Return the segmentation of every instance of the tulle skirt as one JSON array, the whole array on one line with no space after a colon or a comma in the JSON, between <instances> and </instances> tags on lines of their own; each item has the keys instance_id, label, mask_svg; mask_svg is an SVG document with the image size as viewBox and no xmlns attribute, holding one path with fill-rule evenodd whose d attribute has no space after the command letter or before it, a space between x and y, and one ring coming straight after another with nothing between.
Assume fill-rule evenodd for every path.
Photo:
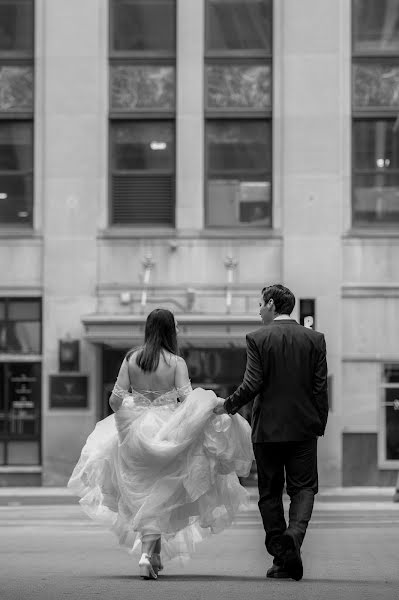
<instances>
[{"instance_id":1,"label":"tulle skirt","mask_svg":"<svg viewBox=\"0 0 399 600\"><path fill-rule=\"evenodd\" d=\"M90 517L109 526L119 539L119 543L131 552L141 552L140 541L161 538L163 559L188 558L194 553L195 544L213 533L218 533L231 524L238 512L249 507L249 495L237 477L248 477L253 460L250 426L241 415L214 415L213 410L217 402L214 392L197 388L181 404L173 402L151 406L133 395L125 397L119 410L98 423L88 438L67 486L80 498L80 505Z\"/></svg>"}]
</instances>

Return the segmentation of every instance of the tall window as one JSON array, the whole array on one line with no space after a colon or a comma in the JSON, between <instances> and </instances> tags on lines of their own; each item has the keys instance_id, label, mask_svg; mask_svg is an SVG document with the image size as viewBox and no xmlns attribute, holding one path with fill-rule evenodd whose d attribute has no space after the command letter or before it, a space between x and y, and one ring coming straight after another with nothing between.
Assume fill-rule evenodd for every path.
<instances>
[{"instance_id":1,"label":"tall window","mask_svg":"<svg viewBox=\"0 0 399 600\"><path fill-rule=\"evenodd\" d=\"M176 0L110 0L110 194L111 198L110 221L112 225L149 226L174 226L175 218L175 70L176 48Z\"/></svg>"},{"instance_id":2,"label":"tall window","mask_svg":"<svg viewBox=\"0 0 399 600\"><path fill-rule=\"evenodd\" d=\"M206 223L208 227L231 227L272 226L272 203L271 184L272 162L272 0L206 0L206 53L205 57L206 139Z\"/></svg>"},{"instance_id":3,"label":"tall window","mask_svg":"<svg viewBox=\"0 0 399 600\"><path fill-rule=\"evenodd\" d=\"M352 212L354 226L399 226L399 0L353 0L353 53L352 78L353 130L352 134L353 168L353 189Z\"/></svg>"},{"instance_id":4,"label":"tall window","mask_svg":"<svg viewBox=\"0 0 399 600\"><path fill-rule=\"evenodd\" d=\"M0 362L0 465L38 465L41 461L40 453L41 417L41 363L37 361L36 355L41 354L41 299L0 298L0 354L6 358ZM36 359L29 360L29 355L35 355Z\"/></svg>"},{"instance_id":5,"label":"tall window","mask_svg":"<svg viewBox=\"0 0 399 600\"><path fill-rule=\"evenodd\" d=\"M33 198L33 57L34 53L33 44L34 16L33 0L0 0L0 226L9 225L32 226Z\"/></svg>"},{"instance_id":6,"label":"tall window","mask_svg":"<svg viewBox=\"0 0 399 600\"><path fill-rule=\"evenodd\" d=\"M379 460L380 464L398 468L399 466L399 364L384 364L380 416L379 443Z\"/></svg>"}]
</instances>

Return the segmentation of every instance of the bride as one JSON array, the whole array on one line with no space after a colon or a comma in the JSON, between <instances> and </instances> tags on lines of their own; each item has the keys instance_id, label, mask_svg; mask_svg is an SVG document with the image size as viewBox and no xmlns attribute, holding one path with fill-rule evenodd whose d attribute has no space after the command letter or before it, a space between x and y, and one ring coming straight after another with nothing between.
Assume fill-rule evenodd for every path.
<instances>
[{"instance_id":1,"label":"bride","mask_svg":"<svg viewBox=\"0 0 399 600\"><path fill-rule=\"evenodd\" d=\"M131 552L142 552L139 564L141 578L156 579L163 566L161 559L161 545L164 560L191 557L196 543L213 533L218 533L231 524L237 513L249 505L249 494L240 484L237 476L248 477L253 459L250 426L241 415L216 415L213 411L219 402L213 391L198 388L192 391L186 363L178 354L177 341L178 327L173 315L169 310L157 308L151 312L146 321L144 346L129 351L123 361L109 401L114 413L98 423L88 438L67 485L80 499L80 505L90 517L109 526L119 539L119 543Z\"/></svg>"}]
</instances>

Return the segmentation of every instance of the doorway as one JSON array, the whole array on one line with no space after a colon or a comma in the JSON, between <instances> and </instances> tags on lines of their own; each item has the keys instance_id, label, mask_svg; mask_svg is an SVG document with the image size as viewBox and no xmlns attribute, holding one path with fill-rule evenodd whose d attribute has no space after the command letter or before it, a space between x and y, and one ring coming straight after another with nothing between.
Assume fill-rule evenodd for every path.
<instances>
[{"instance_id":1,"label":"doorway","mask_svg":"<svg viewBox=\"0 0 399 600\"><path fill-rule=\"evenodd\" d=\"M213 390L217 396L225 398L233 392L241 382L246 366L246 348L206 347L182 347L181 356L186 360L193 389L200 387ZM125 355L129 348L123 349L115 349L103 345L102 358L102 386L103 392L102 396L101 419L112 413L109 403L109 398ZM239 412L250 421L251 403Z\"/></svg>"}]
</instances>

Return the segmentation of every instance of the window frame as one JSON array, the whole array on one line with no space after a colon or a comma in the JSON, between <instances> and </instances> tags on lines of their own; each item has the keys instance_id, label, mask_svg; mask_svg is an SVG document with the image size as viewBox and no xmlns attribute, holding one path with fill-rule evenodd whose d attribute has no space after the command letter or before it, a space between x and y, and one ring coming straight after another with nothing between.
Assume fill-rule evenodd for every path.
<instances>
[{"instance_id":1,"label":"window frame","mask_svg":"<svg viewBox=\"0 0 399 600\"><path fill-rule=\"evenodd\" d=\"M208 153L207 127L208 123L226 120L233 121L263 121L268 122L270 130L270 144L273 149L273 125L272 121L274 84L273 53L274 33L273 29L274 17L274 1L270 0L271 31L270 50L209 50L210 22L210 5L213 0L204 0L205 20L204 43L204 73L203 77L204 85L203 98L204 116L204 228L209 231L222 230L233 230L241 233L248 232L249 236L253 232L270 232L274 229L273 216L273 153L271 149L270 174L270 226L260 225L213 225L209 223L209 184L211 171L208 167L209 158ZM219 109L208 107L208 87L207 66L217 64L254 66L259 65L268 65L270 69L270 90L271 102L270 107L263 109L252 109L231 107ZM249 181L254 172L243 169L242 173L243 181ZM230 170L232 176L239 174L239 170ZM258 173L269 173L269 169L266 168ZM223 174L228 174L229 170L225 170Z\"/></svg>"},{"instance_id":2,"label":"window frame","mask_svg":"<svg viewBox=\"0 0 399 600\"><path fill-rule=\"evenodd\" d=\"M387 120L399 119L399 112L393 116L392 111L383 115L381 113L377 116L374 111L366 111L356 116L352 115L352 129L351 133L352 141L352 153L351 160L352 164L351 171L352 175L351 180L351 188L352 200L351 205L352 227L368 231L372 231L378 229L385 229L392 231L399 228L399 220L390 224L386 222L380 223L374 221L371 223L363 222L359 219L355 222L355 194L357 175L388 175L390 174L399 176L399 167L395 168L390 171L378 171L378 168L360 170L356 168L355 146L354 142L355 134L354 132L356 124L362 121L368 121L372 123Z\"/></svg>"},{"instance_id":3,"label":"window frame","mask_svg":"<svg viewBox=\"0 0 399 600\"><path fill-rule=\"evenodd\" d=\"M43 349L43 302L41 297L37 296L25 297L27 296L1 296L0 301L4 306L4 319L0 320L7 327L7 323L31 321L27 319L9 319L9 307L12 302L30 303L34 302L38 304L38 309L40 326L39 333L40 337L39 342L40 344L39 353L8 353L7 351L1 352L2 358L0 362L0 368L3 372L4 382L3 381L4 388L0 392L5 392L5 409L4 414L7 415L7 424L10 411L9 382L7 376L7 371L10 366L17 364L36 365L38 369L37 394L38 403L35 406L35 426L36 432L33 434L22 434L7 432L0 432L0 444L2 444L4 449L4 461L0 463L0 467L6 466L11 468L27 465L25 464L8 463L8 442L26 441L37 442L38 448L38 462L34 464L29 463L28 467L40 467L42 464L42 437L41 433L42 421L42 396L41 398L43 375L42 360L41 360Z\"/></svg>"},{"instance_id":4,"label":"window frame","mask_svg":"<svg viewBox=\"0 0 399 600\"><path fill-rule=\"evenodd\" d=\"M109 77L108 87L109 101L108 130L108 212L107 221L109 229L137 229L145 231L147 229L175 229L176 223L176 163L177 159L176 144L176 119L177 85L176 59L177 51L177 0L174 0L175 26L175 47L174 52L160 51L116 51L113 47L114 17L114 6L118 0L109 0L108 4L109 16L108 41L109 55L108 62L110 67L118 65L135 65L172 66L175 71L175 105L173 110L156 108L152 109L135 109L130 111L113 109L111 102L111 77ZM175 142L174 149L173 172L164 170L127 170L124 174L141 175L147 175L152 173L156 175L172 175L173 193L172 203L174 207L170 225L160 225L155 222L146 224L130 222L123 224L113 223L113 201L112 188L113 177L116 171L113 167L114 157L112 153L113 147L112 129L116 123L122 121L130 122L151 121L157 121L172 122Z\"/></svg>"},{"instance_id":5,"label":"window frame","mask_svg":"<svg viewBox=\"0 0 399 600\"><path fill-rule=\"evenodd\" d=\"M31 5L32 9L32 27L31 31L32 37L32 50L30 51L13 50L7 51L0 49L0 56L4 57L7 60L17 61L20 60L28 60L34 58L35 38L35 0L0 0L0 5L14 4L25 5Z\"/></svg>"},{"instance_id":6,"label":"window frame","mask_svg":"<svg viewBox=\"0 0 399 600\"><path fill-rule=\"evenodd\" d=\"M380 385L378 397L379 402L378 413L378 468L385 470L399 470L399 459L387 459L386 452L386 444L387 440L386 433L386 427L385 408L393 403L387 403L385 399L385 389L397 389L399 395L399 382L395 383L388 383L384 381L384 370L387 365L397 365L399 368L399 362L395 362L385 363L381 364L380 381Z\"/></svg>"},{"instance_id":7,"label":"window frame","mask_svg":"<svg viewBox=\"0 0 399 600\"><path fill-rule=\"evenodd\" d=\"M138 228L143 229L154 228L173 229L176 221L176 125L174 119L165 119L163 116L158 119L149 119L145 117L146 113L142 113L139 117L135 118L110 120L109 125L109 195L110 199L109 208L109 217L108 222L110 228ZM113 179L114 175L129 176L146 176L150 175L156 177L166 176L171 177L174 194L174 205L172 217L173 221L173 225L159 224L155 221L152 223L127 223L125 224L113 222L113 201L112 193ZM133 170L123 169L116 169L113 165L114 155L112 154L113 144L113 129L116 123L125 122L130 123L148 121L150 122L159 121L173 124L174 140L174 146L173 169L137 169Z\"/></svg>"},{"instance_id":8,"label":"window frame","mask_svg":"<svg viewBox=\"0 0 399 600\"><path fill-rule=\"evenodd\" d=\"M228 60L229 63L233 61L242 59L247 61L251 59L260 59L263 65L265 58L271 62L273 57L273 51L268 52L267 50L258 49L242 50L209 50L209 41L211 17L210 5L212 4L212 0L204 0L205 10L205 34L204 38L205 48L205 59L215 59L220 60L224 58ZM270 48L273 49L273 39L274 35L273 28L274 6L273 0L267 0L270 2L271 14L271 39Z\"/></svg>"},{"instance_id":9,"label":"window frame","mask_svg":"<svg viewBox=\"0 0 399 600\"><path fill-rule=\"evenodd\" d=\"M0 123L9 122L25 122L31 125L32 146L31 147L32 167L29 173L20 170L16 171L4 170L0 170L0 176L13 174L16 175L26 176L30 174L32 178L32 188L31 197L26 199L30 202L31 210L29 220L22 222L16 221L7 223L0 220L0 228L4 230L12 228L28 229L32 229L34 225L34 178L35 174L34 153L35 135L34 122L35 100L35 40L36 36L35 25L35 0L18 0L18 4L32 5L32 21L31 25L32 33L32 48L30 52L17 50L9 51L0 50L0 67L5 66L30 66L33 70L33 83L32 110L28 111L24 110L18 111L0 111ZM10 0L0 0L0 4L11 4Z\"/></svg>"},{"instance_id":10,"label":"window frame","mask_svg":"<svg viewBox=\"0 0 399 600\"><path fill-rule=\"evenodd\" d=\"M37 302L39 307L39 321L40 326L39 335L39 352L23 353L12 353L5 351L1 351L0 353L5 356L9 355L18 358L19 356L22 361L26 357L37 356L42 354L43 350L43 305L42 298L35 296L33 297L0 297L0 302L4 304L4 319L0 319L0 323L4 323L7 328L8 323L23 322L25 321L32 322L26 319L18 320L8 318L9 310L9 305L13 302L27 302L25 303Z\"/></svg>"},{"instance_id":11,"label":"window frame","mask_svg":"<svg viewBox=\"0 0 399 600\"><path fill-rule=\"evenodd\" d=\"M395 52L391 50L378 51L359 51L355 49L355 0L352 0L351 5L351 111L351 225L352 229L359 229L363 231L367 231L386 230L391 231L399 228L399 220L391 224L385 223L379 223L375 221L366 223L360 221L356 221L355 208L355 177L358 173L355 164L355 154L354 133L355 123L361 120L369 120L374 122L388 119L399 120L399 106L355 106L355 87L354 64L389 64L393 61L399 62L399 49Z\"/></svg>"},{"instance_id":12,"label":"window frame","mask_svg":"<svg viewBox=\"0 0 399 600\"><path fill-rule=\"evenodd\" d=\"M165 50L155 51L141 50L126 50L118 51L113 48L113 34L115 22L113 9L118 0L109 0L108 5L108 18L109 22L108 33L109 33L108 38L109 58L110 62L129 62L143 62L147 63L152 61L155 62L161 61L162 62L170 60L174 65L176 61L177 14L177 4L178 0L174 0L171 4L174 4L175 12L175 27L174 31L175 39L175 52L168 52Z\"/></svg>"},{"instance_id":13,"label":"window frame","mask_svg":"<svg viewBox=\"0 0 399 600\"><path fill-rule=\"evenodd\" d=\"M363 51L355 50L355 4L356 0L351 0L351 36L352 42L351 46L352 54L352 58L375 58L380 59L389 58L397 58L399 51L399 46L396 54L393 50L371 51Z\"/></svg>"}]
</instances>

